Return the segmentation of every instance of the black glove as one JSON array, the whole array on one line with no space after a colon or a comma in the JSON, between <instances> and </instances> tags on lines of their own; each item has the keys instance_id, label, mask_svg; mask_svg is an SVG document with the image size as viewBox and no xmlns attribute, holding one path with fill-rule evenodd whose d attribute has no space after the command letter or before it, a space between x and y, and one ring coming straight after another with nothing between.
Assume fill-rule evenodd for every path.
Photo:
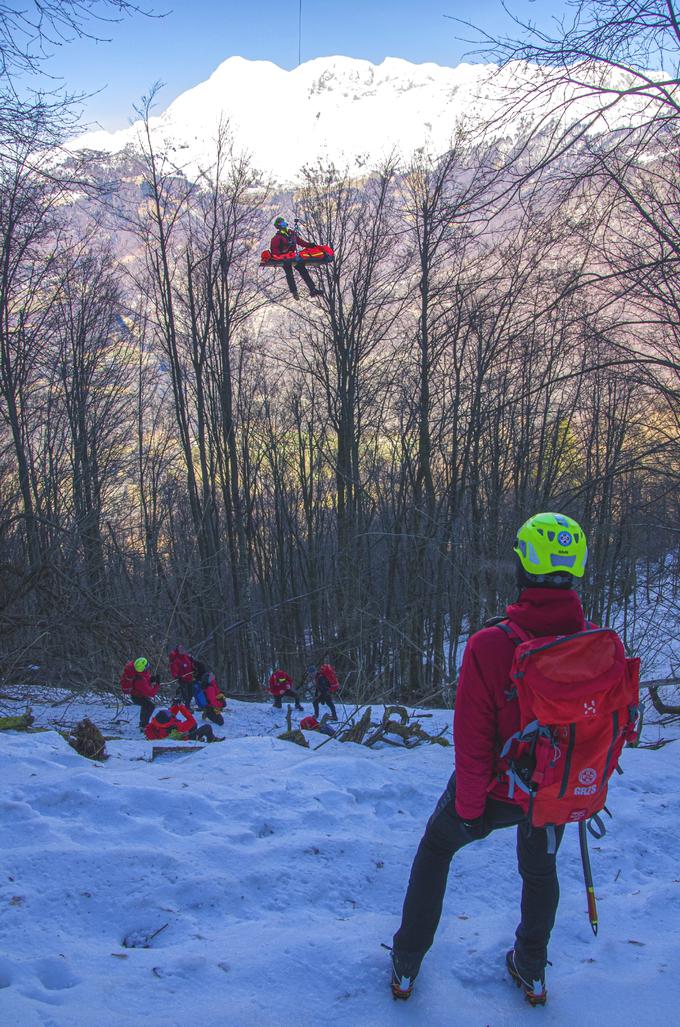
<instances>
[{"instance_id":1,"label":"black glove","mask_svg":"<svg viewBox=\"0 0 680 1027\"><path fill-rule=\"evenodd\" d=\"M482 815L476 818L468 819L461 818L461 823L465 830L471 840L478 840L486 833L484 813Z\"/></svg>"},{"instance_id":2,"label":"black glove","mask_svg":"<svg viewBox=\"0 0 680 1027\"><path fill-rule=\"evenodd\" d=\"M160 685L160 678L159 674L153 674L150 679L151 683L156 685Z\"/></svg>"}]
</instances>

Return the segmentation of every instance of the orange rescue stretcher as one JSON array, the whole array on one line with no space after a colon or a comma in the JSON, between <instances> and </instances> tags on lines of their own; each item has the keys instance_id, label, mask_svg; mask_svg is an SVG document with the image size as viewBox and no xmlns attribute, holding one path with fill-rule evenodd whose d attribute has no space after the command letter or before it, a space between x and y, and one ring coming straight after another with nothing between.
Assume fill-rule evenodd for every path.
<instances>
[{"instance_id":1,"label":"orange rescue stretcher","mask_svg":"<svg viewBox=\"0 0 680 1027\"><path fill-rule=\"evenodd\" d=\"M262 251L260 266L270 268L300 265L309 266L317 266L331 264L334 260L334 250L328 245L319 245L303 248L296 252L292 252L279 256L273 255L269 249Z\"/></svg>"}]
</instances>

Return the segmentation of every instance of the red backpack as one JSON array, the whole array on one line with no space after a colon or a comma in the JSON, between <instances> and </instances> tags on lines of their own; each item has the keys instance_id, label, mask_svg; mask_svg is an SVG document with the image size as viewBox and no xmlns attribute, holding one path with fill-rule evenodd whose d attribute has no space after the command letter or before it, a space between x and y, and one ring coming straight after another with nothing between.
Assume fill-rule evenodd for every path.
<instances>
[{"instance_id":1,"label":"red backpack","mask_svg":"<svg viewBox=\"0 0 680 1027\"><path fill-rule=\"evenodd\" d=\"M319 666L318 673L324 677L328 683L330 692L335 692L339 690L340 684L336 674L332 666L328 664Z\"/></svg>"},{"instance_id":2,"label":"red backpack","mask_svg":"<svg viewBox=\"0 0 680 1027\"><path fill-rule=\"evenodd\" d=\"M532 637L510 620L498 624L513 640L516 646L510 674L513 688L520 705L520 730L508 739L501 753L501 770L507 774L511 799L518 787L525 795L529 821L536 827L584 821L604 809L609 781L625 743L636 738L635 727L639 710L639 659L626 657L622 642L614 629L590 627L573 635Z\"/></svg>"}]
</instances>

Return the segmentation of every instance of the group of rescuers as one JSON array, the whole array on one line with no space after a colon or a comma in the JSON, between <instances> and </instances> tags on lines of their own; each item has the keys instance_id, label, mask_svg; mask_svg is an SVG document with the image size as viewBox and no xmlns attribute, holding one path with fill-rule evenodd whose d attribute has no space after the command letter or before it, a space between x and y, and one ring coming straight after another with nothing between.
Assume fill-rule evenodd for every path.
<instances>
[{"instance_id":1,"label":"group of rescuers","mask_svg":"<svg viewBox=\"0 0 680 1027\"><path fill-rule=\"evenodd\" d=\"M204 720L220 726L224 724L225 695L219 688L213 673L182 646L178 644L169 655L170 675L176 687L176 694L169 708L157 708L156 698L160 688L159 674L152 674L148 659L142 656L130 661L125 665L120 681L121 690L133 704L139 707L139 728L148 740L155 740L169 738L177 740L220 741L209 724L198 725L192 711L193 702ZM321 704L330 710L330 720L338 720L332 696L339 688L339 682L333 667L326 662L319 667L310 664L307 668L302 687L312 684L314 688L313 699L314 717L304 718L301 723L302 728L317 729ZM274 698L273 706L281 710L283 699L294 702L296 710L303 709L291 675L278 667L270 675L267 688Z\"/></svg>"},{"instance_id":2,"label":"group of rescuers","mask_svg":"<svg viewBox=\"0 0 680 1027\"><path fill-rule=\"evenodd\" d=\"M407 999L439 925L451 859L463 847L480 841L496 830L516 826L518 868L522 883L521 914L513 946L506 954L507 969L532 1005L546 1002L545 971L549 941L559 900L556 854L565 826L558 826L550 845L546 827L532 826L518 792L513 794L497 772L501 743L520 727L519 704L509 689L515 644L507 632L498 628L496 618L468 639L458 680L454 724L455 770L429 819L413 863L404 902L401 923L393 938L391 988L395 998ZM564 514L542 513L533 515L520 527L513 547L519 596L506 610L506 618L529 637L566 636L595 627L587 623L575 588L584 573L587 556L586 535L576 521ZM187 700L197 680L206 694L210 719L219 718L224 699L215 686L209 695L212 676L179 647L171 656L171 671ZM148 732L157 686L151 679L146 658L128 663L123 678L125 691L140 708L140 726ZM275 669L268 683L277 707L285 697L302 708L289 674ZM335 715L330 685L319 680L316 668L309 667L317 683L315 715L324 701Z\"/></svg>"}]
</instances>

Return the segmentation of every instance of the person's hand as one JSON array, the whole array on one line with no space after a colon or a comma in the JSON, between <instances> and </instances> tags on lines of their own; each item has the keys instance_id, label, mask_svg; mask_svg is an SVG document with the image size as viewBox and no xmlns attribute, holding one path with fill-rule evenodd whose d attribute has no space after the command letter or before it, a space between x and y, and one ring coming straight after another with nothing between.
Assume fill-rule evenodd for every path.
<instances>
[{"instance_id":1,"label":"person's hand","mask_svg":"<svg viewBox=\"0 0 680 1027\"><path fill-rule=\"evenodd\" d=\"M483 813L482 815L476 818L461 818L461 822L470 839L475 840L481 838L485 833L485 818Z\"/></svg>"},{"instance_id":2,"label":"person's hand","mask_svg":"<svg viewBox=\"0 0 680 1027\"><path fill-rule=\"evenodd\" d=\"M156 685L160 685L160 678L159 674L153 674L150 679L151 683Z\"/></svg>"}]
</instances>

